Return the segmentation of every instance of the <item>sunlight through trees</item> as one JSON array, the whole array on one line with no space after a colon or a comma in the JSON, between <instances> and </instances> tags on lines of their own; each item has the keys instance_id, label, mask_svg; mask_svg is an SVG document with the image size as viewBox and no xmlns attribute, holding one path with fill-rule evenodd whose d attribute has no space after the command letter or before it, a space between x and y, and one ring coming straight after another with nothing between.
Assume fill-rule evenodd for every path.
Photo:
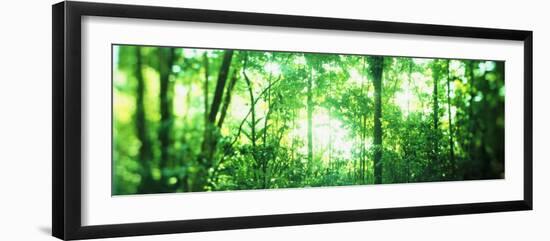
<instances>
[{"instance_id":1,"label":"sunlight through trees","mask_svg":"<svg viewBox=\"0 0 550 241\"><path fill-rule=\"evenodd\" d=\"M504 62L487 60L466 60L287 52L151 47L115 45L113 49L113 195L132 194L311 187L440 181L494 179L504 178Z\"/></svg>"}]
</instances>

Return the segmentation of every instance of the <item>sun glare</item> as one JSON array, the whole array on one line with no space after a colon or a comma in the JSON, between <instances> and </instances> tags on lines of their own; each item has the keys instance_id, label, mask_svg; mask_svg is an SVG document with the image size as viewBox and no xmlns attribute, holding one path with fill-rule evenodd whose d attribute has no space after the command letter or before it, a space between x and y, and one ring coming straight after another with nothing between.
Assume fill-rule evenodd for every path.
<instances>
[{"instance_id":1,"label":"sun glare","mask_svg":"<svg viewBox=\"0 0 550 241\"><path fill-rule=\"evenodd\" d=\"M312 126L313 148L314 155L322 154L322 160L326 162L329 158L330 154L330 149L332 149L332 157L340 159L350 159L352 156L352 152L353 141L349 139L349 132L341 121L335 118L330 118L327 110L323 108L319 108L315 112L312 119ZM300 113L300 119L296 128L292 131L291 135L304 141L304 146L298 150L303 154L307 154L307 136L308 132L307 113L304 111Z\"/></svg>"},{"instance_id":2,"label":"sun glare","mask_svg":"<svg viewBox=\"0 0 550 241\"><path fill-rule=\"evenodd\" d=\"M406 116L410 115L409 114L412 110L412 99L413 101L412 87L406 82L405 82L402 87L401 91L396 93L394 101L400 108L404 114Z\"/></svg>"},{"instance_id":3,"label":"sun glare","mask_svg":"<svg viewBox=\"0 0 550 241\"><path fill-rule=\"evenodd\" d=\"M279 75L280 73L280 66L278 64L270 62L264 66L265 71L272 74L273 75Z\"/></svg>"},{"instance_id":4,"label":"sun glare","mask_svg":"<svg viewBox=\"0 0 550 241\"><path fill-rule=\"evenodd\" d=\"M185 113L185 102L181 101L175 101L173 105L173 114L178 117L184 117ZM174 90L174 98L179 99L184 99L187 94L189 90L185 86L178 84L176 84Z\"/></svg>"}]
</instances>

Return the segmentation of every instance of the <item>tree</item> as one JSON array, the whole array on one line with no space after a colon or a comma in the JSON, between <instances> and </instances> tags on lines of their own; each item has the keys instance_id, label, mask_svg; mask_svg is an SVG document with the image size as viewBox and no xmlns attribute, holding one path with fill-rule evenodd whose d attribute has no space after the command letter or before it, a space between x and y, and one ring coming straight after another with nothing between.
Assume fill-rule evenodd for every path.
<instances>
[{"instance_id":1,"label":"tree","mask_svg":"<svg viewBox=\"0 0 550 241\"><path fill-rule=\"evenodd\" d=\"M411 161L414 157L412 145L410 125L411 125L411 95L411 91L413 66L413 62L412 58L407 60L408 65L407 82L407 92L409 96L407 96L406 123L406 132L405 130L406 141L405 139L406 144L404 150L404 158L406 161L406 182L410 182L411 174Z\"/></svg>"},{"instance_id":2,"label":"tree","mask_svg":"<svg viewBox=\"0 0 550 241\"><path fill-rule=\"evenodd\" d=\"M468 62L469 69L468 67L469 81L469 94L468 117L469 121L468 140L468 149L469 173L475 172L474 163L478 156L475 151L475 145L474 138L476 137L476 133L477 125L476 116L474 112L474 100L477 94L476 82L476 77L474 73L474 69L476 62L472 60Z\"/></svg>"},{"instance_id":3,"label":"tree","mask_svg":"<svg viewBox=\"0 0 550 241\"><path fill-rule=\"evenodd\" d=\"M450 68L450 61L448 60L446 61L447 81L447 110L448 114L449 130L449 144L450 152L449 150L451 170L450 171L452 177L454 178L456 174L455 168L455 162L454 143L453 136L454 136L452 120L451 97L450 98L451 89L450 85L451 81Z\"/></svg>"},{"instance_id":4,"label":"tree","mask_svg":"<svg viewBox=\"0 0 550 241\"><path fill-rule=\"evenodd\" d=\"M313 68L314 64L312 62L309 66L309 74L307 78L307 128L308 150L308 163L311 164L313 160L313 111L314 107L313 100L313 90L312 92L313 84Z\"/></svg>"},{"instance_id":5,"label":"tree","mask_svg":"<svg viewBox=\"0 0 550 241\"><path fill-rule=\"evenodd\" d=\"M236 83L239 78L238 68L234 68L231 79L227 88L226 91L221 111L219 119L217 124L218 128L222 128L229 106L231 102L232 93L235 87Z\"/></svg>"},{"instance_id":6,"label":"tree","mask_svg":"<svg viewBox=\"0 0 550 241\"><path fill-rule=\"evenodd\" d=\"M430 176L433 176L435 171L434 166L440 166L439 159L439 102L439 98L438 89L440 74L440 64L439 60L434 60L432 68L433 92L432 97L433 95L433 108L432 112L433 116L433 131L431 137L433 143L432 149L433 147L432 154L432 162L429 168ZM435 177L430 177L433 178Z\"/></svg>"},{"instance_id":7,"label":"tree","mask_svg":"<svg viewBox=\"0 0 550 241\"><path fill-rule=\"evenodd\" d=\"M373 135L374 157L374 170L375 184L381 184L383 180L382 179L383 164L382 163L382 152L383 148L382 141L382 125L381 121L382 117L382 81L384 58L380 56L375 56L370 58L369 66L370 66L372 75L375 94L374 95L375 100L374 105L374 131Z\"/></svg>"},{"instance_id":8,"label":"tree","mask_svg":"<svg viewBox=\"0 0 550 241\"><path fill-rule=\"evenodd\" d=\"M250 102L251 123L250 121L249 127L250 125L250 137L253 149L254 152L256 148L256 126L257 122L256 117L255 104L256 102L254 96L252 83L246 72L248 59L248 55L246 56L245 57L245 61L243 69L243 75L245 78L249 95ZM255 154L252 155L255 156Z\"/></svg>"},{"instance_id":9,"label":"tree","mask_svg":"<svg viewBox=\"0 0 550 241\"><path fill-rule=\"evenodd\" d=\"M360 158L360 180L363 185L366 181L365 179L367 168L366 169L367 162L366 164L367 152L366 148L367 128L367 122L368 114L366 110L367 109L366 104L367 106L367 101L362 101L362 110L360 115L361 121L360 127L361 137L360 136L361 141ZM368 88L365 93L365 80L364 76L361 80L361 94L363 97L368 93ZM362 57L362 62L361 73L364 75L366 67L366 57Z\"/></svg>"},{"instance_id":10,"label":"tree","mask_svg":"<svg viewBox=\"0 0 550 241\"><path fill-rule=\"evenodd\" d=\"M205 130L204 141L203 139L201 153L198 158L200 165L196 174L194 172L193 183L190 187L191 191L198 190L203 190L208 178L208 170L213 164L213 160L218 141L218 129L215 122L220 108L222 97L229 73L232 57L233 59L233 50L224 50L223 60L218 73L218 77L214 94L207 121L207 126Z\"/></svg>"},{"instance_id":11,"label":"tree","mask_svg":"<svg viewBox=\"0 0 550 241\"><path fill-rule=\"evenodd\" d=\"M164 167L170 167L174 165L173 161L171 161L170 152L171 141L170 138L170 134L172 127L172 115L171 111L172 105L172 89L170 84L170 80L173 62L174 62L174 48L163 48L158 50L160 81L160 117L159 138L161 149L161 153L159 166ZM166 184L166 176L161 171L161 182Z\"/></svg>"},{"instance_id":12,"label":"tree","mask_svg":"<svg viewBox=\"0 0 550 241\"><path fill-rule=\"evenodd\" d=\"M203 92L204 104L204 130L208 129L209 117L209 65L208 54L206 50L203 54L202 58L203 64L202 63L203 68L204 78ZM206 134L207 132L205 130L205 137L204 137L206 140Z\"/></svg>"},{"instance_id":13,"label":"tree","mask_svg":"<svg viewBox=\"0 0 550 241\"><path fill-rule=\"evenodd\" d=\"M140 171L141 177L141 182L137 192L146 193L153 188L154 183L150 172L152 159L151 145L149 137L147 123L145 115L144 98L145 90L146 92L145 82L142 71L143 67L141 48L136 46L135 51L135 57L136 61L134 73L137 81L136 96L136 127L138 140L141 144L139 150L139 158L142 168Z\"/></svg>"}]
</instances>

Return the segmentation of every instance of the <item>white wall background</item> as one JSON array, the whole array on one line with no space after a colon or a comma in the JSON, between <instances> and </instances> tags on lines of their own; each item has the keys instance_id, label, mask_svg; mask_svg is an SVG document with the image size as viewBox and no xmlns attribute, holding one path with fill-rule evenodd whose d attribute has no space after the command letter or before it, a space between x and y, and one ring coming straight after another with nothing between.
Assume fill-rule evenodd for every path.
<instances>
[{"instance_id":1,"label":"white wall background","mask_svg":"<svg viewBox=\"0 0 550 241\"><path fill-rule=\"evenodd\" d=\"M547 138L550 133L550 115L547 106L550 101L550 83L546 71L550 65L550 19L547 15L550 8L544 1L523 1L507 2L495 0L462 0L455 3L432 0L380 0L371 2L347 0L330 1L312 0L274 0L270 1L238 0L110 0L110 2L163 5L196 8L306 15L379 20L534 30L534 211L408 219L257 229L125 238L113 239L118 240L301 240L400 240L549 240L550 200L550 161L546 160ZM51 0L21 0L3 3L0 9L0 139L0 240L56 240L50 236L51 226L51 41Z\"/></svg>"}]
</instances>

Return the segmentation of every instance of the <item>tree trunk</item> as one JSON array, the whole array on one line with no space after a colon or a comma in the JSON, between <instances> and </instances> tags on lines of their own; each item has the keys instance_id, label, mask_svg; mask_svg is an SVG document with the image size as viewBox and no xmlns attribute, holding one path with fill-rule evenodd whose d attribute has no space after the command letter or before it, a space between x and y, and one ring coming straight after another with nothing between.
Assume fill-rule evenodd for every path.
<instances>
[{"instance_id":1,"label":"tree trunk","mask_svg":"<svg viewBox=\"0 0 550 241\"><path fill-rule=\"evenodd\" d=\"M453 138L454 134L452 120L451 106L450 89L450 83L451 79L449 65L450 61L448 59L447 61L447 99L449 130L449 140L450 154L451 174L451 178L454 179L455 177L455 159L454 146L454 142Z\"/></svg>"},{"instance_id":2,"label":"tree trunk","mask_svg":"<svg viewBox=\"0 0 550 241\"><path fill-rule=\"evenodd\" d=\"M235 86L239 76L238 71L237 69L233 69L232 75L231 79L227 88L219 118L217 126L220 128L223 126L224 121L227 114L227 111L230 105L232 94L232 92Z\"/></svg>"},{"instance_id":3,"label":"tree trunk","mask_svg":"<svg viewBox=\"0 0 550 241\"><path fill-rule=\"evenodd\" d=\"M269 129L268 122L272 109L271 96L271 83L273 75L272 71L271 69L268 78L268 83L267 96L263 99L266 101L267 105L267 110L265 114L263 130L263 142L264 148L267 144L267 140L268 130L268 127ZM273 52L271 59L270 57L270 63L273 63L275 59L274 54Z\"/></svg>"},{"instance_id":4,"label":"tree trunk","mask_svg":"<svg viewBox=\"0 0 550 241\"><path fill-rule=\"evenodd\" d=\"M204 127L205 131L207 129L209 112L209 102L208 104L209 98L209 62L207 52L203 52L203 58L204 78L204 86L203 90L204 100Z\"/></svg>"},{"instance_id":5,"label":"tree trunk","mask_svg":"<svg viewBox=\"0 0 550 241\"><path fill-rule=\"evenodd\" d=\"M140 172L141 178L141 182L138 188L138 193L147 193L154 192L153 187L153 180L151 176L151 165L152 159L151 144L148 133L147 122L145 117L144 98L146 90L145 83L142 70L143 66L140 47L136 47L136 63L135 74L137 82L136 111L135 115L137 135L138 139L141 144L139 151L139 159L142 164Z\"/></svg>"},{"instance_id":6,"label":"tree trunk","mask_svg":"<svg viewBox=\"0 0 550 241\"><path fill-rule=\"evenodd\" d=\"M326 172L331 173L332 162L333 154L333 139L332 120L332 116L333 112L332 108L332 104L330 102L328 110L329 114L328 114L329 135L328 146L329 151L328 164L328 168ZM329 84L329 89L328 96L330 100L332 97L331 95L333 90L332 89L332 85L333 73L330 73Z\"/></svg>"},{"instance_id":7,"label":"tree trunk","mask_svg":"<svg viewBox=\"0 0 550 241\"><path fill-rule=\"evenodd\" d=\"M313 135L312 130L313 106L313 95L312 90L313 72L313 68L312 64L310 64L309 68L309 77L307 81L307 127L308 149L308 164L311 165L313 160Z\"/></svg>"},{"instance_id":8,"label":"tree trunk","mask_svg":"<svg viewBox=\"0 0 550 241\"><path fill-rule=\"evenodd\" d=\"M406 128L407 144L406 153L405 151L406 167L406 183L410 182L410 173L411 147L411 139L410 128ZM411 90L412 68L413 62L412 58L410 58L408 64L409 64L408 69L408 77L407 92L408 95L407 100L407 127L410 127L410 108Z\"/></svg>"},{"instance_id":9,"label":"tree trunk","mask_svg":"<svg viewBox=\"0 0 550 241\"><path fill-rule=\"evenodd\" d=\"M256 148L256 126L255 99L252 84L247 74L246 73L247 64L248 60L248 56L246 56L245 63L243 69L243 74L245 78L246 83L248 87L249 96L250 100L250 104L251 122L250 126L251 130L250 138L252 143L253 150L257 149Z\"/></svg>"},{"instance_id":10,"label":"tree trunk","mask_svg":"<svg viewBox=\"0 0 550 241\"><path fill-rule=\"evenodd\" d=\"M496 138L495 132L491 131L495 124L497 117L494 109L491 108L491 104L488 99L487 95L481 97L481 114L479 117L482 121L483 125L480 125L480 134L481 144L478 152L482 155L479 160L480 164L480 170L481 172L478 178L485 179L491 176L491 162L493 161L492 156L489 152L494 152L494 149L496 146L490 144L493 138ZM481 77L482 80L479 84L480 89L481 93L491 93L491 89L487 76L488 72L486 71ZM492 125L488 124L492 122Z\"/></svg>"},{"instance_id":11,"label":"tree trunk","mask_svg":"<svg viewBox=\"0 0 550 241\"><path fill-rule=\"evenodd\" d=\"M383 163L382 162L382 152L383 148L382 141L382 127L381 123L382 115L382 86L383 64L384 58L380 56L371 57L371 62L369 67L371 68L374 88L375 93L374 95L375 99L374 128L373 138L374 152L374 170L375 184L381 184L382 182Z\"/></svg>"},{"instance_id":12,"label":"tree trunk","mask_svg":"<svg viewBox=\"0 0 550 241\"><path fill-rule=\"evenodd\" d=\"M262 133L263 131L263 139L264 155L262 155L262 163L263 183L263 188L268 188L269 181L268 180L268 165L270 161L271 155L267 156L267 147L268 141L269 119L272 112L271 91L272 80L273 74L270 69L268 80L267 94L264 99L267 104L267 110L264 117L264 123ZM275 59L274 52L269 62L273 63Z\"/></svg>"},{"instance_id":13,"label":"tree trunk","mask_svg":"<svg viewBox=\"0 0 550 241\"><path fill-rule=\"evenodd\" d=\"M199 191L204 190L204 186L206 185L208 177L208 170L213 164L213 159L217 146L218 139L217 130L215 123L220 107L223 94L227 80L230 67L233 55L233 50L225 50L219 72L215 90L209 114L208 115L207 123L203 142L201 146L201 152L198 158L198 162L200 165L194 175L190 191Z\"/></svg>"},{"instance_id":14,"label":"tree trunk","mask_svg":"<svg viewBox=\"0 0 550 241\"><path fill-rule=\"evenodd\" d=\"M208 123L214 124L219 111L223 94L228 76L232 58L233 56L233 50L226 50L223 57L223 61L218 75L217 84L215 90L210 112L208 118Z\"/></svg>"},{"instance_id":15,"label":"tree trunk","mask_svg":"<svg viewBox=\"0 0 550 241\"><path fill-rule=\"evenodd\" d=\"M476 94L474 69L475 63L473 60L469 62L469 83L470 87L469 96L470 96L468 109L469 128L468 149L469 165L467 173L475 173L474 160L478 158L475 153L475 144L474 140L475 136L475 132L477 125L475 118L474 107L474 99ZM469 177L464 178L471 178L471 176L467 176Z\"/></svg>"},{"instance_id":16,"label":"tree trunk","mask_svg":"<svg viewBox=\"0 0 550 241\"><path fill-rule=\"evenodd\" d=\"M361 162L362 162L361 169L361 183L364 184L366 183L367 165L367 151L366 147L367 129L367 115L365 112L362 117L362 122L361 126L362 132L361 151L362 153Z\"/></svg>"},{"instance_id":17,"label":"tree trunk","mask_svg":"<svg viewBox=\"0 0 550 241\"><path fill-rule=\"evenodd\" d=\"M367 134L366 131L367 115L365 106L366 102L361 103L360 126L361 133L360 134L360 141L361 145L360 150L360 183L363 184L365 183L366 169L366 138ZM361 99L368 94L364 92L365 78L363 77L365 73L366 63L366 57L362 57L363 62L361 74L362 74L361 85Z\"/></svg>"},{"instance_id":18,"label":"tree trunk","mask_svg":"<svg viewBox=\"0 0 550 241\"><path fill-rule=\"evenodd\" d=\"M170 160L169 152L171 143L170 138L170 134L172 126L172 112L171 114L172 97L170 85L170 78L174 55L174 49L159 48L158 51L159 63L160 85L159 95L160 99L160 124L158 132L161 151L159 166L161 170L168 167L172 164ZM166 177L161 174L161 185L163 188L166 184Z\"/></svg>"},{"instance_id":19,"label":"tree trunk","mask_svg":"<svg viewBox=\"0 0 550 241\"><path fill-rule=\"evenodd\" d=\"M433 91L433 122L432 148L432 162L430 168L429 167L430 172L429 176L434 176L433 172L438 170L434 170L434 166L440 168L439 164L439 159L438 155L439 151L439 115L438 111L439 107L438 96L438 84L440 76L439 69L439 60L434 60L432 69ZM439 174L437 174L437 179L439 179Z\"/></svg>"},{"instance_id":20,"label":"tree trunk","mask_svg":"<svg viewBox=\"0 0 550 241\"><path fill-rule=\"evenodd\" d=\"M251 154L254 160L255 167L262 171L261 173L255 172L256 181L261 183L262 188L265 188L266 184L265 170L266 170L265 166L265 162L263 161L265 157L262 157L261 162L258 160L257 149L257 145L256 126L257 122L255 109L256 99L254 95L252 83L249 78L246 72L247 65L248 61L248 56L246 56L245 61L243 67L243 75L245 79L248 89L250 101L250 106L251 124L249 125L251 130L250 134L250 138L252 143L252 152ZM258 96L258 100L262 97Z\"/></svg>"}]
</instances>

